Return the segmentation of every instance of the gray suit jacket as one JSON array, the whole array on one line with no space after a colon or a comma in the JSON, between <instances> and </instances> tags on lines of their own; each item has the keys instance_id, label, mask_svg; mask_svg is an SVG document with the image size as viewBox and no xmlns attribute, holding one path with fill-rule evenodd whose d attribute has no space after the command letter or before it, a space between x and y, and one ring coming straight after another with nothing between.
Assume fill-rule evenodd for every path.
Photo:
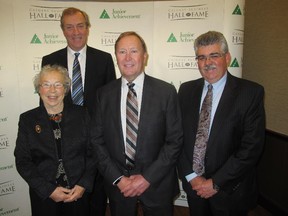
<instances>
[{"instance_id":1,"label":"gray suit jacket","mask_svg":"<svg viewBox=\"0 0 288 216\"><path fill-rule=\"evenodd\" d=\"M109 187L114 187L112 184L117 178L130 172L130 174L142 174L147 181L151 184L149 190L155 196L157 194L162 197L163 193L163 200L171 199L179 192L178 183L175 167L182 145L182 132L181 117L176 90L172 85L146 75L145 76L143 90L140 119L138 129L136 157L135 160L135 168L128 171L125 162L125 150L122 130L120 109L121 91L121 78L108 84L99 90L97 100L97 109L95 118L92 121L92 131L91 129L92 143L96 149L97 163L98 167Z\"/></svg>"}]
</instances>

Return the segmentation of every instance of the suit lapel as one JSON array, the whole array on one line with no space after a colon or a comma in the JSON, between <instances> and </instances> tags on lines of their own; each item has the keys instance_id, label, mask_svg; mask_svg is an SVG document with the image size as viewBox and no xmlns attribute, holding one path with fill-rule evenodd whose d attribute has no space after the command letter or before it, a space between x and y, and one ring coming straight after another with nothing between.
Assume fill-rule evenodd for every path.
<instances>
[{"instance_id":1,"label":"suit lapel","mask_svg":"<svg viewBox=\"0 0 288 216\"><path fill-rule=\"evenodd\" d=\"M226 84L223 91L222 95L217 108L215 114L212 125L209 138L209 142L208 147L212 144L217 135L221 133L221 129L224 121L225 121L226 117L229 112L233 106L235 99L236 101L236 96L238 93L237 88L237 84L234 79L228 72Z\"/></svg>"},{"instance_id":2,"label":"suit lapel","mask_svg":"<svg viewBox=\"0 0 288 216\"><path fill-rule=\"evenodd\" d=\"M201 97L204 85L204 79L200 79L202 80L198 82L198 84L195 89L191 91L191 94L193 94L191 97L191 101L190 99L188 103L190 103L193 105L189 105L186 107L191 107L191 121L195 123L193 125L192 127L192 131L196 133L195 134L197 133L198 125L200 110Z\"/></svg>"},{"instance_id":3,"label":"suit lapel","mask_svg":"<svg viewBox=\"0 0 288 216\"><path fill-rule=\"evenodd\" d=\"M123 149L121 150L125 151L125 145L124 141L122 125L121 116L121 86L122 82L120 77L119 79L116 80L115 84L112 88L111 91L111 95L108 95L109 98L110 96L112 106L111 109L111 113L112 119L115 119L115 122L114 122L117 126L114 128L119 128L118 135L118 136L121 141L122 145L121 145Z\"/></svg>"},{"instance_id":4,"label":"suit lapel","mask_svg":"<svg viewBox=\"0 0 288 216\"><path fill-rule=\"evenodd\" d=\"M68 62L67 51L67 47L63 49L59 52L59 59L55 60L61 62L61 65L66 68L67 68L68 71ZM64 99L65 103L69 103L69 104L73 103L71 94L71 90L70 90L67 95L66 95ZM72 81L72 76L71 79Z\"/></svg>"},{"instance_id":5,"label":"suit lapel","mask_svg":"<svg viewBox=\"0 0 288 216\"><path fill-rule=\"evenodd\" d=\"M67 47L63 49L59 52L59 54L58 58L60 59L56 59L56 62L59 62L60 64L61 65L66 68L67 68L68 71L67 52Z\"/></svg>"},{"instance_id":6,"label":"suit lapel","mask_svg":"<svg viewBox=\"0 0 288 216\"><path fill-rule=\"evenodd\" d=\"M150 82L151 82L150 78L149 76L145 74L143 86L142 101L141 103L140 118L138 126L137 145L140 143L141 143L141 137L143 137L142 134L144 133L145 129L145 125L148 125L144 122L147 120L147 115L148 117L149 110L152 106L151 105L150 99L153 95L153 90ZM144 131L143 129L144 127Z\"/></svg>"},{"instance_id":7,"label":"suit lapel","mask_svg":"<svg viewBox=\"0 0 288 216\"><path fill-rule=\"evenodd\" d=\"M89 46L87 46L86 55L86 62L85 69L86 67L85 75L84 90L85 88L84 95L84 104L86 100L87 102L87 92L88 92L90 88L89 85L93 84L95 83L91 83L92 78L90 78L90 75L93 75L87 71L91 71L91 69L90 69L91 67L93 71L93 59L95 59L95 57L91 51ZM94 66L95 68L96 71L96 66Z\"/></svg>"}]
</instances>

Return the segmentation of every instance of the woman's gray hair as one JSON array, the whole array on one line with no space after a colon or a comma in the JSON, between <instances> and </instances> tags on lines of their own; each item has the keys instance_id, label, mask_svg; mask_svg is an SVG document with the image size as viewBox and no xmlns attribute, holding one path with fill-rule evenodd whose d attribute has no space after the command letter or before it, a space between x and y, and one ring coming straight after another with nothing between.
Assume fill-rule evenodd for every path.
<instances>
[{"instance_id":1,"label":"woman's gray hair","mask_svg":"<svg viewBox=\"0 0 288 216\"><path fill-rule=\"evenodd\" d=\"M55 71L62 75L64 79L64 83L63 83L65 90L65 94L66 96L69 91L71 86L71 80L69 76L68 70L64 67L59 65L47 65L43 67L42 67L41 71L37 74L35 76L33 82L35 90L35 93L36 91L39 95L39 89L41 82L40 84L41 77L45 74L52 72L56 72Z\"/></svg>"},{"instance_id":2,"label":"woman's gray hair","mask_svg":"<svg viewBox=\"0 0 288 216\"><path fill-rule=\"evenodd\" d=\"M199 48L203 46L207 46L211 45L218 44L221 46L221 51L224 53L228 53L229 51L228 45L226 40L223 34L219 32L215 31L209 31L197 37L195 41L194 42L194 50L197 55L198 48Z\"/></svg>"}]
</instances>

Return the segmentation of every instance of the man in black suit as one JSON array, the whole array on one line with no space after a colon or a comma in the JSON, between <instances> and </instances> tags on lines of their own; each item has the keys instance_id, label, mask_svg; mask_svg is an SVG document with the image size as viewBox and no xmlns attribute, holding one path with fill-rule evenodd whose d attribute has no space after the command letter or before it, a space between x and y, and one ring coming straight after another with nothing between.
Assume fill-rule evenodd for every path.
<instances>
[{"instance_id":1,"label":"man in black suit","mask_svg":"<svg viewBox=\"0 0 288 216\"><path fill-rule=\"evenodd\" d=\"M197 216L242 216L247 215L249 209L255 207L257 198L256 177L256 164L261 154L264 142L265 128L265 117L263 101L264 90L262 86L250 81L238 78L232 75L227 71L231 58L228 48L227 42L222 33L210 31L196 38L194 45L195 52L198 65L202 78L184 83L180 86L179 93L180 106L182 113L184 136L184 147L182 155L180 157L179 172L182 179L183 187L187 195L188 202L190 209L190 215ZM208 125L209 135L204 160L204 173L199 175L193 165L197 164L197 156L193 154L197 148L195 143L196 137L201 136L197 130L202 101L203 101L209 84L212 84L213 97L210 124Z\"/></svg>"},{"instance_id":2,"label":"man in black suit","mask_svg":"<svg viewBox=\"0 0 288 216\"><path fill-rule=\"evenodd\" d=\"M85 12L75 8L68 8L63 11L61 18L61 27L64 35L67 41L68 46L65 48L52 53L42 58L42 67L48 64L52 65L57 64L66 67L69 72L69 76L73 79L72 75L74 56L75 53L79 53L79 57L78 57L80 65L83 89L83 106L88 109L90 116L92 116L96 108L96 93L98 88L108 83L116 78L114 63L110 54L100 50L87 46L89 31L91 25L88 16ZM103 186L103 178L97 174L92 195L91 196L91 216L99 215L105 216L107 198ZM71 92L65 98L65 102L72 103ZM73 87L71 91L73 94Z\"/></svg>"},{"instance_id":3,"label":"man in black suit","mask_svg":"<svg viewBox=\"0 0 288 216\"><path fill-rule=\"evenodd\" d=\"M124 32L118 38L115 45L115 52L119 69L122 75L120 79L114 81L105 86L98 91L96 117L92 120L91 133L92 141L97 157L96 161L100 172L104 177L104 183L109 199L109 203L112 215L135 216L138 202L141 206L145 215L163 215L168 216L173 214L173 199L179 192L178 182L175 168L176 162L181 151L182 143L182 134L181 117L179 105L175 88L171 85L163 81L151 77L144 73L144 69L148 56L144 40L134 32ZM138 123L133 124L135 128L129 124L128 106L129 91L133 92L135 101L134 108L139 111L134 117ZM130 148L129 139L134 136L134 152ZM131 128L134 128L134 133L130 134ZM133 84L133 90L127 86Z\"/></svg>"}]
</instances>

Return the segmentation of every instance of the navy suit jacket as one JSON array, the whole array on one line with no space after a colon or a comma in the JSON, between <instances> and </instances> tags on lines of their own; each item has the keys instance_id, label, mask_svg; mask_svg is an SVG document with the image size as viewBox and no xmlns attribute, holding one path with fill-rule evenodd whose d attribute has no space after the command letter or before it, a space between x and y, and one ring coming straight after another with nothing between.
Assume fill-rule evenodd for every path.
<instances>
[{"instance_id":1,"label":"navy suit jacket","mask_svg":"<svg viewBox=\"0 0 288 216\"><path fill-rule=\"evenodd\" d=\"M112 80L116 79L115 71L115 67L112 58L111 54L91 47L87 46L86 61L85 81L84 92L84 106L88 108L90 116L92 116L95 110L96 102L96 93L98 88L108 83ZM57 51L43 57L42 60L42 67L48 64L52 65L57 64L67 68L67 47ZM65 97L65 102L72 103L71 92Z\"/></svg>"},{"instance_id":2,"label":"navy suit jacket","mask_svg":"<svg viewBox=\"0 0 288 216\"><path fill-rule=\"evenodd\" d=\"M253 82L238 78L233 76L228 72L227 77L227 81L217 108L212 125L206 151L205 160L205 172L204 177L208 178L212 178L214 183L218 185L222 191L238 199L234 204L245 208L249 205L254 205L257 197L255 179L256 169L256 164L260 156L264 144L265 128L265 117L263 99L264 95L264 91L263 87ZM182 179L184 189L188 195L195 196L195 192L185 178L185 176L193 172L193 152L198 124L202 91L204 84L204 78L184 83L180 86L179 93L180 106L182 113L184 136L184 146L179 165L179 172Z\"/></svg>"},{"instance_id":3,"label":"navy suit jacket","mask_svg":"<svg viewBox=\"0 0 288 216\"><path fill-rule=\"evenodd\" d=\"M163 81L145 75L143 89L142 101L140 119L138 127L137 146L135 160L135 166L133 170L127 170L125 159L125 149L121 121L120 105L121 95L121 78L110 83L99 90L97 100L97 109L95 119L92 120L92 128L91 132L92 142L96 152L98 169L103 175L109 190L109 187L114 187L113 182L119 177L128 173L133 174L142 174L147 181L151 184L148 190L141 196L158 197L156 201L163 202L171 201L174 196L179 193L178 182L176 172L176 162L181 151L182 147L182 130L180 109L175 88L171 85Z\"/></svg>"}]
</instances>

